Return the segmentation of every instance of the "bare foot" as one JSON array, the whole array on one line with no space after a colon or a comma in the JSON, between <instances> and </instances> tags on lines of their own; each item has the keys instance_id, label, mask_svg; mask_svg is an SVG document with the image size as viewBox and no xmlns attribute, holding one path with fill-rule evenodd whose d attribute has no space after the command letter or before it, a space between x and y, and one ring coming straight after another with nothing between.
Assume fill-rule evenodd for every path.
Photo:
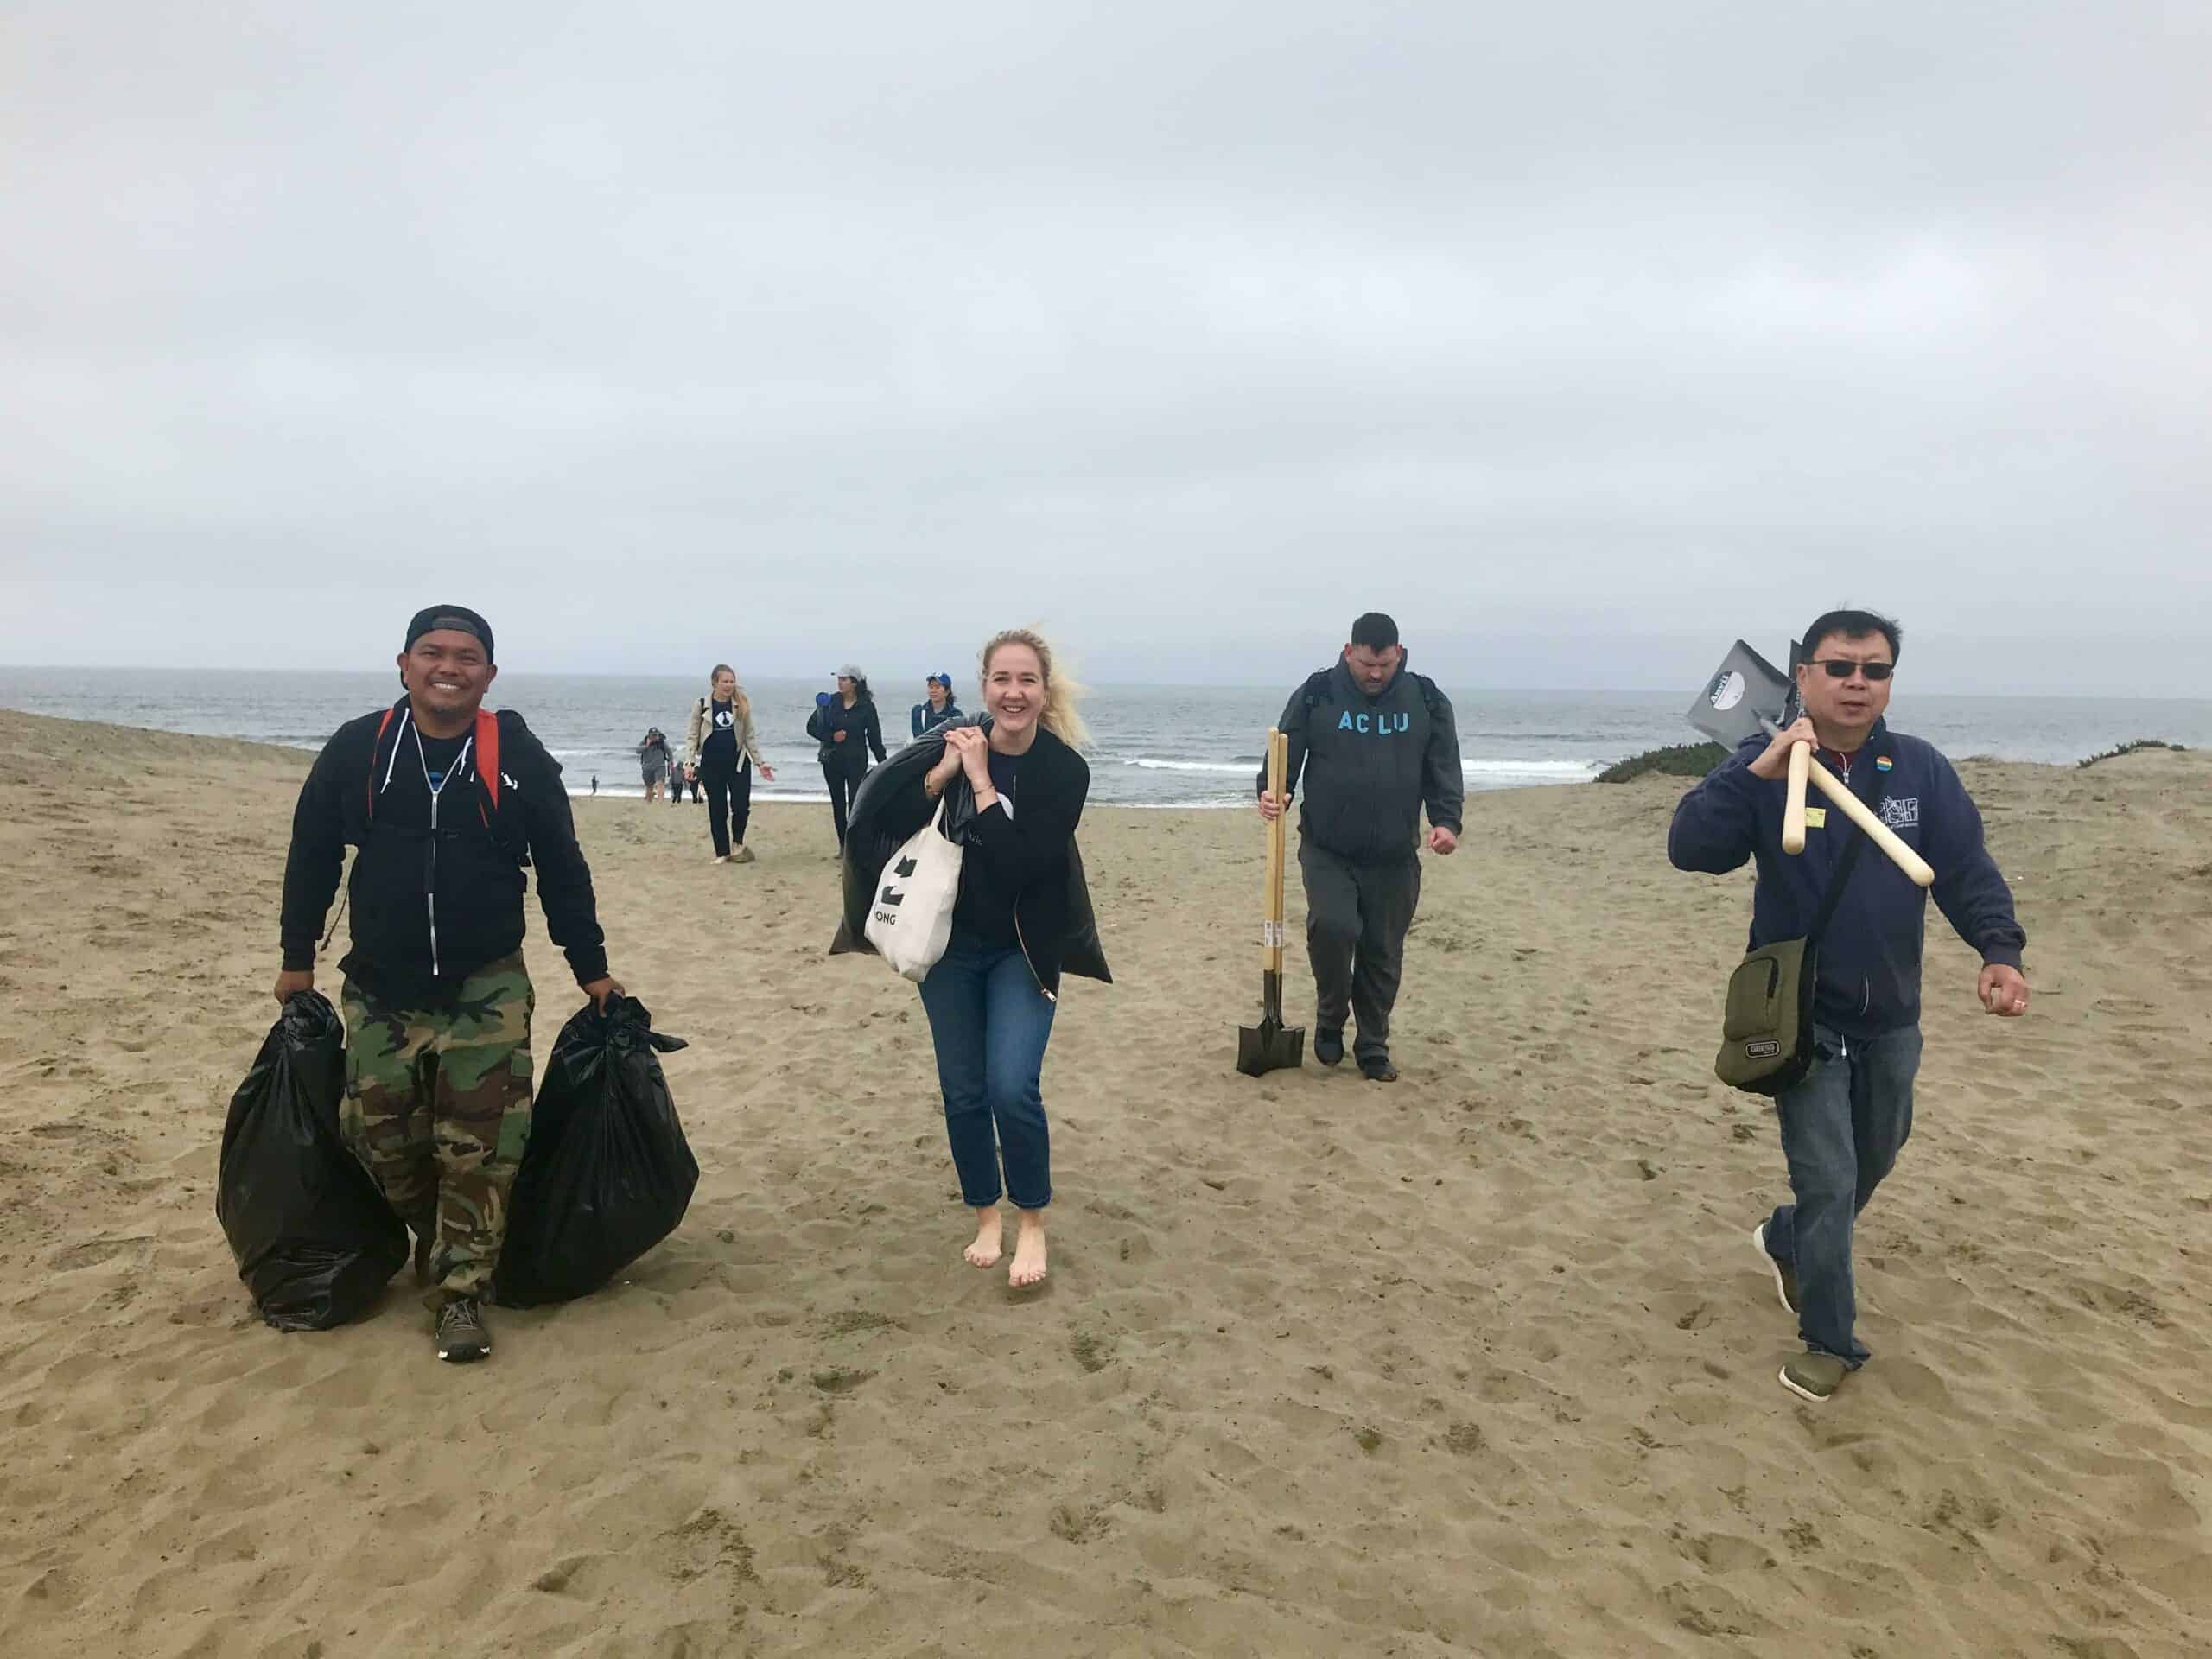
<instances>
[{"instance_id":1,"label":"bare foot","mask_svg":"<svg viewBox=\"0 0 2212 1659\"><path fill-rule=\"evenodd\" d=\"M977 1231L976 1238L963 1251L963 1259L976 1268L990 1268L1001 1259L1003 1248L1001 1222L998 1208L994 1205L977 1210Z\"/></svg>"},{"instance_id":2,"label":"bare foot","mask_svg":"<svg viewBox=\"0 0 2212 1659\"><path fill-rule=\"evenodd\" d=\"M1014 1256L1010 1267L1008 1282L1011 1288L1025 1288L1044 1281L1047 1272L1046 1232L1043 1211L1020 1211Z\"/></svg>"}]
</instances>

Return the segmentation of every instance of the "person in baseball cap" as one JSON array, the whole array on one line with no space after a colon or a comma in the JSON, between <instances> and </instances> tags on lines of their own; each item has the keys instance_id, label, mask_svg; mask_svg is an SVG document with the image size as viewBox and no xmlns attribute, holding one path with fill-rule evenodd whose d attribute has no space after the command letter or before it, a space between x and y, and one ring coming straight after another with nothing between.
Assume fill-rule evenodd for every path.
<instances>
[{"instance_id":1,"label":"person in baseball cap","mask_svg":"<svg viewBox=\"0 0 2212 1659\"><path fill-rule=\"evenodd\" d=\"M831 798L834 824L840 849L844 845L849 804L866 773L870 751L878 763L887 758L878 714L863 668L849 661L836 670L836 693L818 704L807 723L806 733L818 743L818 756Z\"/></svg>"},{"instance_id":2,"label":"person in baseball cap","mask_svg":"<svg viewBox=\"0 0 2212 1659\"><path fill-rule=\"evenodd\" d=\"M949 722L964 717L951 696L951 677L948 671L940 671L925 677L925 700L912 705L910 713L912 736L916 739Z\"/></svg>"},{"instance_id":3,"label":"person in baseball cap","mask_svg":"<svg viewBox=\"0 0 2212 1659\"><path fill-rule=\"evenodd\" d=\"M583 993L603 1011L622 988L610 976L588 864L579 845L560 767L516 711L481 707L496 674L492 627L467 607L435 604L412 616L397 663L405 696L340 727L317 757L296 804L283 890L277 1001L315 989L318 942L351 845L350 950L340 961L347 1083L340 1132L416 1238L416 1277L434 1317L437 1357L452 1363L484 1359L492 1349L483 1310L505 1240L508 1201L532 1114L530 1038L535 994L524 963L525 863L532 865L548 930Z\"/></svg>"}]
</instances>

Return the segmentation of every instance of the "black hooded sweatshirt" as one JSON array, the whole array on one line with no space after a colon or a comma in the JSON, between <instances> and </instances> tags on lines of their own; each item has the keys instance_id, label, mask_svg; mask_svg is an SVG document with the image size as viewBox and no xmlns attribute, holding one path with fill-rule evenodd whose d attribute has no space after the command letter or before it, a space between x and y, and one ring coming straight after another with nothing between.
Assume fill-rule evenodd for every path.
<instances>
[{"instance_id":1,"label":"black hooded sweatshirt","mask_svg":"<svg viewBox=\"0 0 2212 1659\"><path fill-rule=\"evenodd\" d=\"M512 709L497 713L501 784L496 809L477 772L474 739L422 739L403 697L390 713L375 712L343 725L319 754L297 801L283 886L281 931L283 969L310 969L348 845L359 848L348 887L352 946L340 969L379 999L404 1007L449 1007L468 975L522 948L526 866L535 862L549 935L564 951L579 986L607 976L607 958L588 866L579 845L559 766ZM445 778L434 801L429 774Z\"/></svg>"}]
</instances>

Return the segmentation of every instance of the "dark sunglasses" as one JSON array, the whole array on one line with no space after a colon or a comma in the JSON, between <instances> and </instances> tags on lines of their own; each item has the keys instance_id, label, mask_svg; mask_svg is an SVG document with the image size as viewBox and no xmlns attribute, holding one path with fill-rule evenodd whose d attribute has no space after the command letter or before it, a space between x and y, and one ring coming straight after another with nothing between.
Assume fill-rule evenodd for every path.
<instances>
[{"instance_id":1,"label":"dark sunglasses","mask_svg":"<svg viewBox=\"0 0 2212 1659\"><path fill-rule=\"evenodd\" d=\"M1885 682L1891 678L1894 671L1894 664L1885 662L1858 662L1847 659L1814 659L1812 665L1821 666L1831 680L1846 680L1855 672L1861 672L1868 681L1876 683Z\"/></svg>"}]
</instances>

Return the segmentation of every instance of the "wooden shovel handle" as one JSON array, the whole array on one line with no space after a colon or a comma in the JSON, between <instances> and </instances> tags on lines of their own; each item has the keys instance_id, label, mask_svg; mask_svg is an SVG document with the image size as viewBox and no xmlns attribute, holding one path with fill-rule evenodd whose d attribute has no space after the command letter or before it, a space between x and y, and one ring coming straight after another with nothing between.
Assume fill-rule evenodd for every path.
<instances>
[{"instance_id":1,"label":"wooden shovel handle","mask_svg":"<svg viewBox=\"0 0 2212 1659\"><path fill-rule=\"evenodd\" d=\"M1876 817L1853 792L1824 766L1815 761L1810 768L1809 779L1838 807L1916 885L1925 887L1932 884L1936 874L1923 859Z\"/></svg>"},{"instance_id":2,"label":"wooden shovel handle","mask_svg":"<svg viewBox=\"0 0 2212 1659\"><path fill-rule=\"evenodd\" d=\"M1266 920L1262 938L1262 973L1281 974L1283 957L1285 858L1287 814L1282 804L1287 767L1287 735L1276 728L1269 728L1268 753L1268 790L1278 804L1276 816L1269 822L1264 894Z\"/></svg>"},{"instance_id":3,"label":"wooden shovel handle","mask_svg":"<svg viewBox=\"0 0 2212 1659\"><path fill-rule=\"evenodd\" d=\"M1806 794L1811 754L1810 745L1802 741L1793 744L1789 757L1787 790L1780 842L1785 854L1795 855L1802 854L1807 842Z\"/></svg>"}]
</instances>

